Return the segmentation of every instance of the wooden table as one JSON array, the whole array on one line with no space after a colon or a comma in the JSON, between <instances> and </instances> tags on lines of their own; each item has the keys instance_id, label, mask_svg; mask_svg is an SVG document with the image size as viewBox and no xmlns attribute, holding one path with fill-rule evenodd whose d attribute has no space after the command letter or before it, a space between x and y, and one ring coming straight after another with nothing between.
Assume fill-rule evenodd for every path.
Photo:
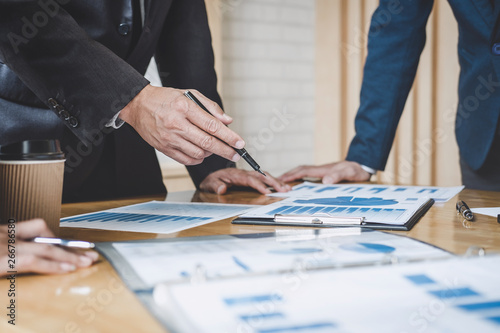
<instances>
[{"instance_id":1,"label":"wooden table","mask_svg":"<svg viewBox=\"0 0 500 333\"><path fill-rule=\"evenodd\" d=\"M55 276L39 276L35 275L16 277L17 311L15 331L7 322L5 308L8 304L7 293L9 282L4 280L0 281L0 306L3 310L0 323L0 332L39 332L70 333L105 332L166 332L125 286L107 261L103 259L92 267L68 274ZM430 243L457 254L464 254L470 246L479 246L485 249L487 253L500 252L500 227L495 218L477 215L475 222L465 222L456 214L455 207L456 200L463 199L472 207L500 207L500 192L465 190L445 204L433 206L410 232L393 232ZM169 235L69 228L62 228L61 237L95 242L155 238L200 236L204 235L273 232L277 227L232 225L229 220L224 220ZM190 191L173 193L167 196L167 201L180 201L257 204L266 204L278 200L249 192L233 192L224 196ZM133 204L153 200L163 200L163 197L144 197L132 199L98 202L67 204L63 205L62 213L63 217Z\"/></svg>"}]
</instances>

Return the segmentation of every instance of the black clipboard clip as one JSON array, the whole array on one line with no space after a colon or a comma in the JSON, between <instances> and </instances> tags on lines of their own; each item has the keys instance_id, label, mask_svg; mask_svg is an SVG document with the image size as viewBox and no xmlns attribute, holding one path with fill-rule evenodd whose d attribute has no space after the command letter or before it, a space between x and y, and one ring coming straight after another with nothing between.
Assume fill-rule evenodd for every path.
<instances>
[{"instance_id":1,"label":"black clipboard clip","mask_svg":"<svg viewBox=\"0 0 500 333\"><path fill-rule=\"evenodd\" d=\"M343 226L348 225L361 225L365 221L365 217L347 217L333 216L324 214L320 215L292 215L274 214L274 223L282 223L304 225L304 224L321 225L332 225L330 226L341 225Z\"/></svg>"}]
</instances>

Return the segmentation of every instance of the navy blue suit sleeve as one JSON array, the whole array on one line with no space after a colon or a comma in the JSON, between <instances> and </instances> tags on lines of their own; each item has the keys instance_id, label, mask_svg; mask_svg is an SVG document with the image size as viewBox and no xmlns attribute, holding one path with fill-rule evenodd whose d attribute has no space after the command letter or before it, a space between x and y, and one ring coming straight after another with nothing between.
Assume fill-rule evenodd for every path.
<instances>
[{"instance_id":1,"label":"navy blue suit sleeve","mask_svg":"<svg viewBox=\"0 0 500 333\"><path fill-rule=\"evenodd\" d=\"M351 143L346 160L354 161L378 170L384 170L392 145L399 120L414 79L421 53L425 44L426 36L425 27L433 5L433 0L382 0L372 17L368 39L368 54L365 65L360 100L360 106L355 121L356 134Z\"/></svg>"},{"instance_id":2,"label":"navy blue suit sleeve","mask_svg":"<svg viewBox=\"0 0 500 333\"><path fill-rule=\"evenodd\" d=\"M497 16L495 25L491 35L490 42L492 49L492 51L498 49L496 48L500 48L500 35L500 4L499 4L495 11ZM496 75L499 79L500 77L500 57L496 52L492 52L491 57L493 65L495 69Z\"/></svg>"}]
</instances>

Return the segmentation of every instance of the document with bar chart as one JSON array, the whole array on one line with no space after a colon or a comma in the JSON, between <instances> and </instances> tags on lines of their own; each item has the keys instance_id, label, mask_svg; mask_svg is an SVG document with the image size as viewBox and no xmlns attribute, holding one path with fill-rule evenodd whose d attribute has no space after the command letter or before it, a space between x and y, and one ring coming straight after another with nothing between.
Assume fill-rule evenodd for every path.
<instances>
[{"instance_id":1,"label":"document with bar chart","mask_svg":"<svg viewBox=\"0 0 500 333\"><path fill-rule=\"evenodd\" d=\"M439 261L455 258L453 254L431 245L404 236L353 227L330 229L279 229L272 233L266 233L175 238L168 238L96 243L97 249L113 266L126 285L157 319L171 332L266 332L265 328L271 328L271 321L261 330L219 330L208 317L199 325L208 325L202 330L192 327L180 328L171 324L184 321L182 313L187 308L175 306L167 310L161 307L165 299L177 302L177 294L163 293L162 286L187 285L197 289L200 285L212 286L212 281L227 283L228 289L221 295L235 306L230 310L239 311L242 316L257 315L249 312L253 302L258 308L269 300L268 284L262 285L263 289L257 289L250 281L238 279L249 277L276 277L282 285L295 291L316 272L328 270L339 271L355 267L378 266L395 266L399 264L427 261ZM202 306L193 306L191 315L197 318L214 315L214 321L226 319L231 322L234 315L225 309L219 312L212 302L217 303L217 299L201 300L207 293L202 287L199 297L194 297L192 301ZM337 284L335 280L324 281L315 295L319 300ZM356 298L357 293L343 298L333 297L342 304ZM243 289L233 289L236 283ZM369 280L365 287L375 283ZM286 320L295 323L289 316ZM309 332L308 328L298 331ZM220 293L217 286L214 293ZM249 316L248 322L255 322ZM285 315L294 317L290 312Z\"/></svg>"},{"instance_id":2,"label":"document with bar chart","mask_svg":"<svg viewBox=\"0 0 500 333\"><path fill-rule=\"evenodd\" d=\"M395 257L399 261L417 261L453 257L449 253L433 246L406 237L360 228L337 228L316 230L308 229L278 230L274 233L262 234L250 234L242 236L214 236L173 239L141 240L98 244L99 249L112 263L119 272L123 272L124 267L130 268L134 273L128 270L127 276L129 286L133 289L148 289L161 282L175 282L198 279L201 272L204 279L217 279L243 275L273 273L284 271L292 271L298 267L310 270L332 267L346 267L392 261ZM137 278L131 279L134 274Z\"/></svg>"},{"instance_id":3,"label":"document with bar chart","mask_svg":"<svg viewBox=\"0 0 500 333\"><path fill-rule=\"evenodd\" d=\"M309 182L305 182L293 187L292 191L285 193L275 193L269 194L269 196L282 197L305 198L331 197L342 196L346 196L369 197L373 196L385 198L399 197L416 198L428 197L433 199L437 202L445 202L449 200L462 190L465 186L445 187L423 186L405 186L361 184L338 184L328 185Z\"/></svg>"},{"instance_id":4,"label":"document with bar chart","mask_svg":"<svg viewBox=\"0 0 500 333\"><path fill-rule=\"evenodd\" d=\"M500 273L500 256L448 260L398 265L327 270L235 278L229 280L211 281L201 284L184 283L175 285L159 284L153 292L154 299L161 309L158 313L171 314L166 325L173 332L255 332L263 333L302 332L314 333L333 332L472 332L491 333L500 331L500 290L498 284Z\"/></svg>"},{"instance_id":5,"label":"document with bar chart","mask_svg":"<svg viewBox=\"0 0 500 333\"><path fill-rule=\"evenodd\" d=\"M346 196L328 197L290 198L268 205L255 208L241 215L232 222L236 224L294 225L296 224L280 223L274 221L276 215L293 216L297 215L322 217L322 216L350 218L365 218L361 226L384 229L409 230L428 209L433 203L433 199L413 197L405 197L401 195L394 195L390 197L359 197L351 195ZM323 225L314 225L300 224L299 226L316 226L320 227Z\"/></svg>"},{"instance_id":6,"label":"document with bar chart","mask_svg":"<svg viewBox=\"0 0 500 333\"><path fill-rule=\"evenodd\" d=\"M218 204L204 203L178 203L153 201L145 203L127 206L93 213L74 216L61 219L60 227L89 228L111 230L150 233L172 233L202 225L227 218L234 217L256 206L250 205Z\"/></svg>"}]
</instances>

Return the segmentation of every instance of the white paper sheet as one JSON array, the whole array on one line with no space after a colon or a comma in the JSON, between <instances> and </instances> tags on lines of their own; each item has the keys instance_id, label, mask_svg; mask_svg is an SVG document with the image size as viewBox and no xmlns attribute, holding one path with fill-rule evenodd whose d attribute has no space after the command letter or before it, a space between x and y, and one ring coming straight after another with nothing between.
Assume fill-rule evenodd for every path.
<instances>
[{"instance_id":1,"label":"white paper sheet","mask_svg":"<svg viewBox=\"0 0 500 333\"><path fill-rule=\"evenodd\" d=\"M487 333L500 332L500 289L497 284L500 273L500 256L491 258L455 259L444 261L388 266L357 268L271 275L260 277L249 277L209 282L202 284L158 285L154 292L154 297L165 313L175 314L170 317L168 323L172 330L195 332L256 332L260 333L305 332L311 333L336 332L465 332L478 332Z\"/></svg>"},{"instance_id":2,"label":"white paper sheet","mask_svg":"<svg viewBox=\"0 0 500 333\"><path fill-rule=\"evenodd\" d=\"M275 214L290 215L326 215L338 217L364 217L366 222L398 225L402 225L406 223L424 203L428 201L428 198L407 198L402 195L396 193L391 197L359 197L351 195L340 196L338 197L312 196L287 198L278 202L264 206L257 207L241 215L242 218L265 218L270 219L274 218Z\"/></svg>"},{"instance_id":3,"label":"white paper sheet","mask_svg":"<svg viewBox=\"0 0 500 333\"><path fill-rule=\"evenodd\" d=\"M500 213L500 207L488 207L484 208L471 208L471 211L476 214L480 214L490 216L497 218L497 217Z\"/></svg>"},{"instance_id":4,"label":"white paper sheet","mask_svg":"<svg viewBox=\"0 0 500 333\"><path fill-rule=\"evenodd\" d=\"M445 202L449 200L462 190L465 186L447 187L419 186L394 186L380 185L358 184L340 184L326 185L309 182L305 182L293 187L292 191L285 193L273 193L268 196L282 197L303 198L335 197L339 196L374 197L390 198L395 197L417 198L428 197L433 199L437 202Z\"/></svg>"},{"instance_id":5,"label":"white paper sheet","mask_svg":"<svg viewBox=\"0 0 500 333\"><path fill-rule=\"evenodd\" d=\"M218 204L204 203L178 203L153 201L150 202L92 213L74 216L61 219L60 227L65 227L88 228L150 233L172 233L202 225L227 218L234 217L256 206L248 205Z\"/></svg>"},{"instance_id":6,"label":"white paper sheet","mask_svg":"<svg viewBox=\"0 0 500 333\"><path fill-rule=\"evenodd\" d=\"M269 273L290 270L305 270L353 265L363 265L395 260L399 261L451 257L449 253L435 247L404 237L376 231L363 231L359 228L338 228L321 230L287 230L277 231L277 237L239 238L229 236L225 239L213 239L167 242L116 242L113 246L147 286L151 287L160 282L171 281L221 278L240 275Z\"/></svg>"}]
</instances>

